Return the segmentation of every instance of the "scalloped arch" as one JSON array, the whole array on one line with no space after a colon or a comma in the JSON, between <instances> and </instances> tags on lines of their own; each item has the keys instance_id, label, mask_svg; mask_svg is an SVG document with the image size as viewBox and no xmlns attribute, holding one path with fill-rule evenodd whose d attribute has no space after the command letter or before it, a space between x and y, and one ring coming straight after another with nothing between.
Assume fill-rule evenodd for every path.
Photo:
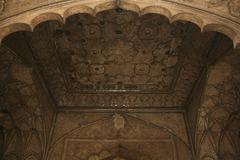
<instances>
[{"instance_id":1,"label":"scalloped arch","mask_svg":"<svg viewBox=\"0 0 240 160\"><path fill-rule=\"evenodd\" d=\"M135 12L140 15L141 11L141 8L136 4L134 4L126 2L122 2L118 4L118 8L119 7L123 9L128 10Z\"/></svg>"},{"instance_id":2,"label":"scalloped arch","mask_svg":"<svg viewBox=\"0 0 240 160\"><path fill-rule=\"evenodd\" d=\"M153 13L161 15L166 17L166 19L167 17L169 21L171 21L172 15L171 11L166 8L157 6L148 6L150 7L143 8L141 11L141 15L150 14L148 13Z\"/></svg>"},{"instance_id":3,"label":"scalloped arch","mask_svg":"<svg viewBox=\"0 0 240 160\"><path fill-rule=\"evenodd\" d=\"M32 24L22 23L16 23L12 24L8 26L1 29L0 36L0 44L2 40L9 35L16 32L23 31L33 31L31 25Z\"/></svg>"},{"instance_id":4,"label":"scalloped arch","mask_svg":"<svg viewBox=\"0 0 240 160\"><path fill-rule=\"evenodd\" d=\"M116 8L117 6L116 2L106 2L101 4L100 4L94 7L95 14L96 14L103 11Z\"/></svg>"},{"instance_id":5,"label":"scalloped arch","mask_svg":"<svg viewBox=\"0 0 240 160\"><path fill-rule=\"evenodd\" d=\"M184 12L184 10L175 10L171 8L166 8L162 6L157 5L153 6L154 5L142 6L137 4L141 2L130 3L126 1L110 1L94 5L95 4L87 5L72 5L68 7L64 7L61 9L52 10L49 12L41 12L37 15L33 16L29 15L30 22L23 19L24 23L14 23L7 26L1 29L0 36L0 41L10 34L15 32L22 31L33 31L34 28L41 23L52 20L56 20L62 23L64 23L66 19L72 15L82 13L86 13L94 16L95 15L100 12L118 7L123 9L132 11L137 13L140 15L151 13L159 14L164 16L168 18L170 22L182 20L190 22L197 25L202 31L211 31L218 32L222 33L232 39L234 47L240 47L240 31L237 30L236 27L234 28L220 24L219 24L213 20L203 19L205 18L188 12ZM209 23L205 23L206 20Z\"/></svg>"},{"instance_id":6,"label":"scalloped arch","mask_svg":"<svg viewBox=\"0 0 240 160\"><path fill-rule=\"evenodd\" d=\"M203 28L203 32L205 32L212 31L221 33L225 35L231 39L232 39L234 46L237 47L240 41L239 40L236 35L238 34L232 29L231 28L221 24L206 24Z\"/></svg>"},{"instance_id":7,"label":"scalloped arch","mask_svg":"<svg viewBox=\"0 0 240 160\"><path fill-rule=\"evenodd\" d=\"M181 20L190 22L198 26L202 32L204 25L204 21L199 17L190 13L179 13L171 17L171 22L179 21Z\"/></svg>"},{"instance_id":8,"label":"scalloped arch","mask_svg":"<svg viewBox=\"0 0 240 160\"><path fill-rule=\"evenodd\" d=\"M95 15L95 10L87 6L79 5L77 6L75 6L70 8L66 10L63 14L64 21L66 21L67 18L71 16L76 14L85 13L89 14L93 16Z\"/></svg>"},{"instance_id":9,"label":"scalloped arch","mask_svg":"<svg viewBox=\"0 0 240 160\"><path fill-rule=\"evenodd\" d=\"M44 13L37 16L31 20L31 24L32 28L33 31L35 27L40 24L47 21L57 21L63 23L64 23L64 19L63 19L62 15L58 14L59 13L55 13L49 12L50 13L46 12L48 13Z\"/></svg>"}]
</instances>

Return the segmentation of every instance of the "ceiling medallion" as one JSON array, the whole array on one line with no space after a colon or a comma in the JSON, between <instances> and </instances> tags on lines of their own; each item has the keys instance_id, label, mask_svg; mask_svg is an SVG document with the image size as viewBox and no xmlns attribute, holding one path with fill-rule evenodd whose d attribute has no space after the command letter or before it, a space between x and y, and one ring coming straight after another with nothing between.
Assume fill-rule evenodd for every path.
<instances>
[{"instance_id":1,"label":"ceiling medallion","mask_svg":"<svg viewBox=\"0 0 240 160\"><path fill-rule=\"evenodd\" d=\"M114 120L113 118L114 126L117 130L123 129L125 126L125 121L124 117L118 114L117 114L113 116Z\"/></svg>"}]
</instances>

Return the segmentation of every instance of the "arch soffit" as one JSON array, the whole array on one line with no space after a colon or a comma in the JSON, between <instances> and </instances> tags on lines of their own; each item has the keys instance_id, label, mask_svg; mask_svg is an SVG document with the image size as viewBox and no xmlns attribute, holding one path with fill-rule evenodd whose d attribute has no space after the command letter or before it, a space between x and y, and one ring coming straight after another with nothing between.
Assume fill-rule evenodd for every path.
<instances>
[{"instance_id":1,"label":"arch soffit","mask_svg":"<svg viewBox=\"0 0 240 160\"><path fill-rule=\"evenodd\" d=\"M217 16L200 12L199 13L192 9L186 8L179 6L174 6L168 7L167 3L153 3L155 4L138 2L134 1L130 3L131 0L127 0L121 1L111 0L97 1L95 2L91 0L92 2L88 1L88 4L86 1L82 2L74 2L60 6L47 8L42 7L37 10L28 11L28 12L20 14L14 17L8 18L0 21L0 42L7 36L12 33L20 31L33 31L36 26L42 23L47 21L54 20L64 23L68 17L77 14L82 13L86 13L94 16L98 13L105 10L113 9L117 7L135 12L139 14L139 16L146 14L151 13L162 15L168 18L171 23L177 21L181 21L181 20L190 22L198 26L202 32L209 31L219 32L227 36L232 39L235 48L240 48L240 24L227 19L220 19L222 18Z\"/></svg>"}]
</instances>

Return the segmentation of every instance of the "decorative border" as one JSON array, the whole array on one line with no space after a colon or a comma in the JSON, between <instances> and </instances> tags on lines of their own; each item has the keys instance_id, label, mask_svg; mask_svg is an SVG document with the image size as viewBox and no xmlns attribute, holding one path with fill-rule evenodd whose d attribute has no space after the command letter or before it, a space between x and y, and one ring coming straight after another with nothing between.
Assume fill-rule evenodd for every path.
<instances>
[{"instance_id":1,"label":"decorative border","mask_svg":"<svg viewBox=\"0 0 240 160\"><path fill-rule=\"evenodd\" d=\"M149 13L155 13L160 14L165 16L172 22L182 20L191 22L195 24L203 31L213 31L222 33L226 35L232 39L234 47L240 47L240 21L237 20L237 18L225 17L220 14L212 13L206 10L187 5L182 2L175 2L163 0L100 0L89 0L79 1L73 0L75 1L62 1L49 5L42 6L34 9L23 12L20 14L4 19L0 21L0 27L1 31L0 36L0 41L5 37L10 34L19 31L33 31L36 26L41 23L47 21L52 20L56 20L64 23L67 18L72 15L79 13L87 13L95 16L99 12L111 9L118 7L124 9L133 11L141 15Z\"/></svg>"}]
</instances>

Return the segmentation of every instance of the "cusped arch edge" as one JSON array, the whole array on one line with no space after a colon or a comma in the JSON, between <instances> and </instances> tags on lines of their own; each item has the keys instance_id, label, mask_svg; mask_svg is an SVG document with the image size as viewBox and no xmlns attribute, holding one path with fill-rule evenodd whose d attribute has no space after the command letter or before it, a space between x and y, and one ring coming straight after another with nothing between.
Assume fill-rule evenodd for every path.
<instances>
[{"instance_id":1,"label":"cusped arch edge","mask_svg":"<svg viewBox=\"0 0 240 160\"><path fill-rule=\"evenodd\" d=\"M47 21L57 21L61 23L65 23L64 22L63 16L57 13L49 12L45 13L43 13L37 16L33 19L31 20L31 24L30 24L32 28L33 31L38 25L39 25Z\"/></svg>"},{"instance_id":2,"label":"cusped arch edge","mask_svg":"<svg viewBox=\"0 0 240 160\"><path fill-rule=\"evenodd\" d=\"M13 33L23 31L27 31L31 32L33 31L33 27L32 29L31 24L23 23L14 23L10 25L3 28L1 28L0 37L0 46L2 41L2 40L9 35Z\"/></svg>"},{"instance_id":3,"label":"cusped arch edge","mask_svg":"<svg viewBox=\"0 0 240 160\"><path fill-rule=\"evenodd\" d=\"M93 16L100 12L107 10L113 9L118 7L127 10L132 11L140 15L144 15L150 13L158 14L164 16L169 19L170 22L181 21L187 21L197 25L202 31L210 31L219 32L227 36L232 39L235 48L240 48L240 31L237 31L229 26L209 21L206 25L204 18L200 16L187 12L182 12L184 11L179 12L173 11L169 8L165 8L157 5L141 7L136 4L125 2L118 3L117 1L111 1L99 4L94 5L96 6L78 5L69 7L65 7L62 11L50 12L42 13L38 15L33 17L30 21L20 23L14 23L7 26L1 29L0 36L0 42L7 36L15 32L22 31L33 31L36 26L44 22L53 20L62 23L64 23L68 17L72 16L72 15L84 13L89 14Z\"/></svg>"}]
</instances>

